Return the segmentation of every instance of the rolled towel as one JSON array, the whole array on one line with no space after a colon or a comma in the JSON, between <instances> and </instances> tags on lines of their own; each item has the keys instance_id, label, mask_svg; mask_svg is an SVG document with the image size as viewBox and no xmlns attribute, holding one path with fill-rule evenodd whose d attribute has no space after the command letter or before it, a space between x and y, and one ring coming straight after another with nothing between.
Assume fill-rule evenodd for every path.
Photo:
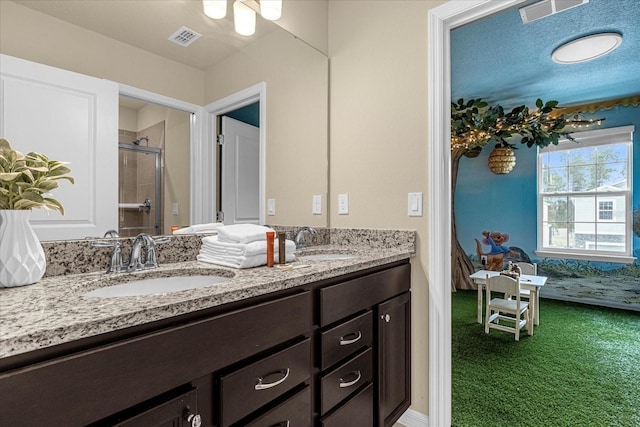
<instances>
[{"instance_id":1,"label":"rolled towel","mask_svg":"<svg viewBox=\"0 0 640 427\"><path fill-rule=\"evenodd\" d=\"M248 243L262 240L266 240L266 231L273 231L271 228L254 224L234 224L221 227L218 230L219 241L231 243Z\"/></svg>"},{"instance_id":2,"label":"rolled towel","mask_svg":"<svg viewBox=\"0 0 640 427\"><path fill-rule=\"evenodd\" d=\"M175 234L182 235L191 234L196 234L215 233L220 228L225 225L223 223L219 223L215 222L217 223L212 223L198 224L183 228L177 230L172 233Z\"/></svg>"}]
</instances>

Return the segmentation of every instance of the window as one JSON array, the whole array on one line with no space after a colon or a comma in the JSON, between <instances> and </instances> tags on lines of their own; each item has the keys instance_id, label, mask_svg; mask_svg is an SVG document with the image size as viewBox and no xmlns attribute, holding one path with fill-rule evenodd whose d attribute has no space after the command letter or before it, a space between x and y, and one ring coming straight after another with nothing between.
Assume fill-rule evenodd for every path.
<instances>
[{"instance_id":1,"label":"window","mask_svg":"<svg viewBox=\"0 0 640 427\"><path fill-rule=\"evenodd\" d=\"M556 146L550 146L540 150L538 156L538 248L537 255L548 257L583 259L622 262L633 262L631 255L632 226L631 221L631 177L632 141L633 125L618 128L602 129L571 134L578 141L563 140Z\"/></svg>"},{"instance_id":2,"label":"window","mask_svg":"<svg viewBox=\"0 0 640 427\"><path fill-rule=\"evenodd\" d=\"M598 219L601 220L613 220L613 201L600 201L599 204L598 215Z\"/></svg>"}]
</instances>

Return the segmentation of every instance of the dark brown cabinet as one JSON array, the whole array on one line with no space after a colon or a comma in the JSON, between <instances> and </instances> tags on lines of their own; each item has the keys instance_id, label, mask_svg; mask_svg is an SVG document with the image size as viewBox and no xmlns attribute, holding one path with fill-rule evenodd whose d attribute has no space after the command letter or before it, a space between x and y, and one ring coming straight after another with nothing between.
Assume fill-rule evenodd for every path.
<instances>
[{"instance_id":1,"label":"dark brown cabinet","mask_svg":"<svg viewBox=\"0 0 640 427\"><path fill-rule=\"evenodd\" d=\"M410 404L410 264L399 266L359 277L319 289L319 324L321 328L321 370L319 385L320 404L319 413L322 425L337 425L344 420L360 423L362 418L356 417L351 420L347 414L355 408L371 407L373 422L364 425L385 427L393 425ZM336 387L336 382L349 384L348 388ZM364 399L371 399L365 405ZM373 366L373 373L368 369Z\"/></svg>"},{"instance_id":2,"label":"dark brown cabinet","mask_svg":"<svg viewBox=\"0 0 640 427\"><path fill-rule=\"evenodd\" d=\"M405 293L379 305L378 310L378 335L379 383L379 394L378 398L380 411L380 419L384 426L392 426L402 414L410 406L410 376L411 372L410 357L410 293Z\"/></svg>"},{"instance_id":3,"label":"dark brown cabinet","mask_svg":"<svg viewBox=\"0 0 640 427\"><path fill-rule=\"evenodd\" d=\"M410 405L410 263L406 260L217 307L212 309L72 343L63 348L42 350L11 360L0 360L0 427L25 424L25 415L30 425L153 427L233 427L390 426Z\"/></svg>"}]
</instances>

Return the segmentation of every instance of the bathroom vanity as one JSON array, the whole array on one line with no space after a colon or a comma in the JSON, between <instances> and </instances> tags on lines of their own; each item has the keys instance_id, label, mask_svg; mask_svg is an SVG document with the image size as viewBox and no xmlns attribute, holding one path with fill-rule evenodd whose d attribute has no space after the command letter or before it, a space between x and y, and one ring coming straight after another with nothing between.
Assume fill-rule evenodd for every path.
<instances>
[{"instance_id":1,"label":"bathroom vanity","mask_svg":"<svg viewBox=\"0 0 640 427\"><path fill-rule=\"evenodd\" d=\"M101 426L391 426L410 405L410 257L414 252L414 245L378 245L375 241L366 246L352 244L310 248L309 251L348 251L354 258L309 262L309 267L290 270L263 267L245 270L220 269L216 266L194 262L161 265L157 272L168 276L186 271L219 270L230 276L227 281L208 287L166 294L113 298L95 298L84 295L104 283L104 272L51 277L29 287L0 290L0 426L28 425Z\"/></svg>"}]
</instances>

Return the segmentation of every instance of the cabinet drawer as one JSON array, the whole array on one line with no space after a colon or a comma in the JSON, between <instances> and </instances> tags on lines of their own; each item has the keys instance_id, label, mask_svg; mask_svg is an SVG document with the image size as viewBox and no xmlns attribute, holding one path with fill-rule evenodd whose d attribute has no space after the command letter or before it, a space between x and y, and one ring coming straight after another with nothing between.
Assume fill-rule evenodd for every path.
<instances>
[{"instance_id":1,"label":"cabinet drawer","mask_svg":"<svg viewBox=\"0 0 640 427\"><path fill-rule=\"evenodd\" d=\"M338 403L350 395L361 386L372 380L373 353L371 347L366 351L328 373L321 378L321 415L325 414L329 410Z\"/></svg>"},{"instance_id":2,"label":"cabinet drawer","mask_svg":"<svg viewBox=\"0 0 640 427\"><path fill-rule=\"evenodd\" d=\"M320 326L325 326L393 297L410 289L410 263L400 266L323 288L320 291Z\"/></svg>"},{"instance_id":3,"label":"cabinet drawer","mask_svg":"<svg viewBox=\"0 0 640 427\"><path fill-rule=\"evenodd\" d=\"M253 421L246 424L245 427L307 427L311 426L311 387L306 385L306 388L276 407Z\"/></svg>"},{"instance_id":4,"label":"cabinet drawer","mask_svg":"<svg viewBox=\"0 0 640 427\"><path fill-rule=\"evenodd\" d=\"M355 427L370 427L374 425L373 408L373 384L369 384L368 386L353 397L335 412L325 418L321 423L322 427L342 427L346 426Z\"/></svg>"},{"instance_id":5,"label":"cabinet drawer","mask_svg":"<svg viewBox=\"0 0 640 427\"><path fill-rule=\"evenodd\" d=\"M262 406L298 385L310 377L311 355L310 338L299 343L220 378L221 414L221 426L227 426L243 418Z\"/></svg>"},{"instance_id":6,"label":"cabinet drawer","mask_svg":"<svg viewBox=\"0 0 640 427\"><path fill-rule=\"evenodd\" d=\"M371 347L373 339L372 320L373 315L371 311L349 321L343 323L333 328L321 333L322 352L321 365L321 370L324 370L335 363L345 358L356 351L367 346Z\"/></svg>"}]
</instances>

